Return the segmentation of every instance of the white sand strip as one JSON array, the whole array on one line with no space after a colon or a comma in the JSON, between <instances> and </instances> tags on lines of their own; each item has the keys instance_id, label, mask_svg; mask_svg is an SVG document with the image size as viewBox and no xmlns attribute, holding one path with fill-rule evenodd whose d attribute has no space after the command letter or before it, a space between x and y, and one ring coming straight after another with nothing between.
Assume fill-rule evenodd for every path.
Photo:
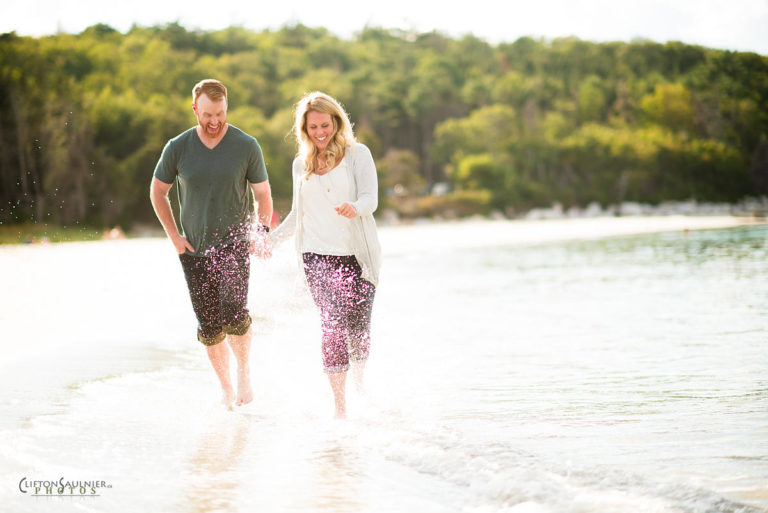
<instances>
[{"instance_id":1,"label":"white sand strip","mask_svg":"<svg viewBox=\"0 0 768 513\"><path fill-rule=\"evenodd\" d=\"M501 245L531 245L578 240L590 240L610 237L662 232L710 229L722 229L766 224L766 220L761 218L726 216L650 216L646 217L607 217L552 220L510 220L496 221L478 220L430 223L382 227L380 233L383 250L386 254L389 248L420 250L434 250L496 246Z\"/></svg>"}]
</instances>

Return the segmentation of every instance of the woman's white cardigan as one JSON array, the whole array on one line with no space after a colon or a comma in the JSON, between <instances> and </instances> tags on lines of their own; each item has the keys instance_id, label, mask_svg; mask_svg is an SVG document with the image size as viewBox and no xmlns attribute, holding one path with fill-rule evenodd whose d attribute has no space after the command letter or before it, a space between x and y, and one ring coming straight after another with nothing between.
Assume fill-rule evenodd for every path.
<instances>
[{"instance_id":1,"label":"woman's white cardigan","mask_svg":"<svg viewBox=\"0 0 768 513\"><path fill-rule=\"evenodd\" d=\"M369 149L361 143L357 143L347 148L346 153L350 195L347 201L357 211L357 216L351 218L354 254L362 270L362 278L377 286L381 261L381 251L373 213L378 205L378 184L375 164ZM276 246L294 235L299 262L303 262L301 254L303 230L303 207L301 199L301 188L305 180L304 160L298 156L292 164L293 195L291 212L284 220L270 235L271 243Z\"/></svg>"}]
</instances>

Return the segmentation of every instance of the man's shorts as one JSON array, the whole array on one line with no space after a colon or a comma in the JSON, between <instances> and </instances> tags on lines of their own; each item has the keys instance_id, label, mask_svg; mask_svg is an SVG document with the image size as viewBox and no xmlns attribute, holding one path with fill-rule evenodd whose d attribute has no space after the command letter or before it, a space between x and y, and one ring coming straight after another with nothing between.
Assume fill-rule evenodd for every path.
<instances>
[{"instance_id":1,"label":"man's shorts","mask_svg":"<svg viewBox=\"0 0 768 513\"><path fill-rule=\"evenodd\" d=\"M247 299L250 263L249 254L249 242L239 241L208 252L203 258L186 254L179 255L187 283L194 311L198 321L198 340L209 347L219 343L228 335L246 335L251 324L251 318L247 308Z\"/></svg>"}]
</instances>

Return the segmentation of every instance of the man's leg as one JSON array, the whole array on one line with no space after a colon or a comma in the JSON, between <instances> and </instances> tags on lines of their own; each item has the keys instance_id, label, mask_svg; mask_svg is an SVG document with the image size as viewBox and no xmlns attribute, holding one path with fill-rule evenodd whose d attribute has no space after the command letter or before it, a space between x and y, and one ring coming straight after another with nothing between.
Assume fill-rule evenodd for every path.
<instances>
[{"instance_id":1,"label":"man's leg","mask_svg":"<svg viewBox=\"0 0 768 513\"><path fill-rule=\"evenodd\" d=\"M237 365L237 395L235 403L239 407L249 403L254 399L250 380L250 350L252 337L251 322L251 317L247 307L247 298L249 285L250 261L247 242L238 242L222 251L222 279L219 285L223 317L228 343L235 357Z\"/></svg>"},{"instance_id":2,"label":"man's leg","mask_svg":"<svg viewBox=\"0 0 768 513\"><path fill-rule=\"evenodd\" d=\"M231 383L229 357L229 349L227 344L220 342L214 345L206 346L207 354L217 376L221 384L223 393L222 402L225 406L230 407L235 401L235 394Z\"/></svg>"},{"instance_id":3,"label":"man's leg","mask_svg":"<svg viewBox=\"0 0 768 513\"><path fill-rule=\"evenodd\" d=\"M199 322L198 331L198 340L206 346L207 355L222 386L222 402L225 406L229 406L236 400L230 377L229 362L229 349L226 344L221 343L225 337L221 329L222 325L220 309L218 299L218 284L219 280L216 269L208 257L194 257L186 255L179 255L187 283L194 312Z\"/></svg>"},{"instance_id":4,"label":"man's leg","mask_svg":"<svg viewBox=\"0 0 768 513\"><path fill-rule=\"evenodd\" d=\"M226 337L237 362L237 396L235 404L239 407L249 403L253 400L253 393L250 380L250 367L249 360L252 335L252 331L250 327L244 335L236 335L230 334Z\"/></svg>"}]
</instances>

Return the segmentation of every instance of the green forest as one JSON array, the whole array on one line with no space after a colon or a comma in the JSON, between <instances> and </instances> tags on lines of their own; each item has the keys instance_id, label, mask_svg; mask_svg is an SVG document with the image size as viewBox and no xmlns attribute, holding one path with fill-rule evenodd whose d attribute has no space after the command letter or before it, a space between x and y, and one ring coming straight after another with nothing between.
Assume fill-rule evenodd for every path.
<instances>
[{"instance_id":1,"label":"green forest","mask_svg":"<svg viewBox=\"0 0 768 513\"><path fill-rule=\"evenodd\" d=\"M350 113L358 138L372 149L379 172L382 206L405 217L428 216L449 208L460 215L498 211L509 217L558 202L565 206L609 205L627 201L655 204L670 200L733 202L768 194L768 57L753 53L718 50L676 42L661 44L649 41L594 43L572 38L544 40L525 37L494 45L475 37L366 28L347 40L326 30L299 25L258 32L236 27L218 31L191 31L175 23L157 27L137 27L123 34L106 25L95 25L78 34L60 34L36 38L7 33L0 36L0 224L44 223L52 226L125 227L156 222L147 194L154 166L166 141L196 123L191 108L191 87L201 78L221 79L229 88L229 122L257 138L263 148L278 212L286 214L290 204L290 164L296 152L291 132L293 106L306 91L322 90L338 98Z\"/></svg>"}]
</instances>

